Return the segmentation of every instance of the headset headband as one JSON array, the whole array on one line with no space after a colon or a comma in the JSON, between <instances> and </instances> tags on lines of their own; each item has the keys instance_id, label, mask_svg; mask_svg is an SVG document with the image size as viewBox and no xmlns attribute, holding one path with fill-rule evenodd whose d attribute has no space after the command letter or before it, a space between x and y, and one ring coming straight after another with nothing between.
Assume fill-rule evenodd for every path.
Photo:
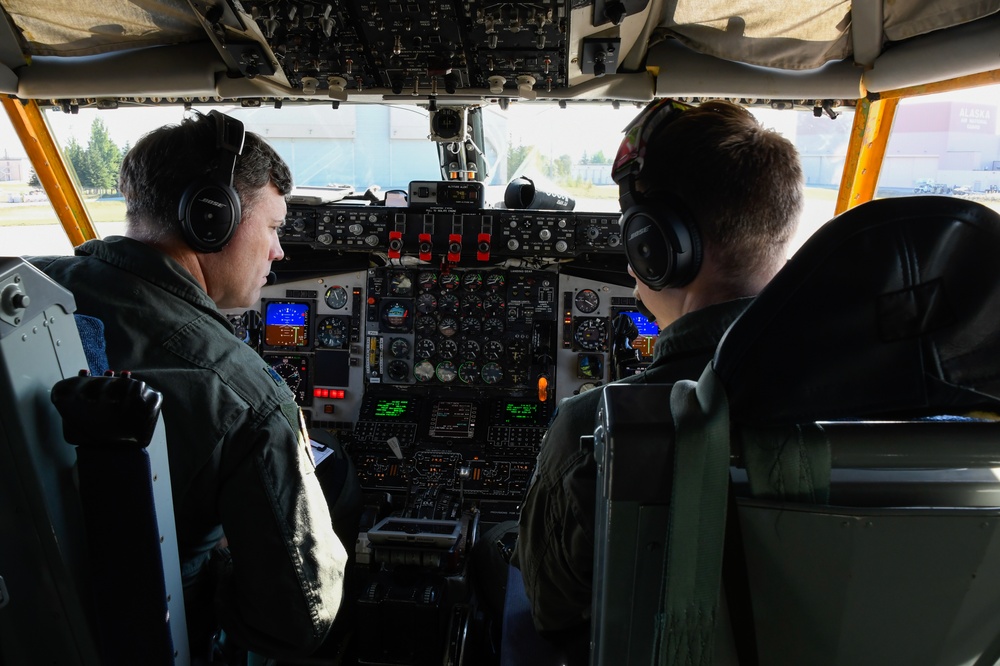
<instances>
[{"instance_id":1,"label":"headset headband","mask_svg":"<svg viewBox=\"0 0 1000 666\"><path fill-rule=\"evenodd\" d=\"M216 121L216 148L220 155L215 172L218 181L225 183L231 187L233 183L233 176L237 159L242 152L245 138L244 126L242 122L213 109L209 114Z\"/></svg>"}]
</instances>

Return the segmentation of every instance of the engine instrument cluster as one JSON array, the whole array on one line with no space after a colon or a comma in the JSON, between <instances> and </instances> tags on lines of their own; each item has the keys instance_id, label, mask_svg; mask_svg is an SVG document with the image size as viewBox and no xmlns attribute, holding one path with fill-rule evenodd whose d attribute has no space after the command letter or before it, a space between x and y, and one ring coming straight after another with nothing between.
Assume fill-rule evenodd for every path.
<instances>
[{"instance_id":1,"label":"engine instrument cluster","mask_svg":"<svg viewBox=\"0 0 1000 666\"><path fill-rule=\"evenodd\" d=\"M554 367L553 344L555 329L557 275L550 272L522 270L414 270L401 268L369 271L366 326L367 343L366 374L370 383L417 384L441 388L452 386L529 390L541 380L551 378Z\"/></svg>"}]
</instances>

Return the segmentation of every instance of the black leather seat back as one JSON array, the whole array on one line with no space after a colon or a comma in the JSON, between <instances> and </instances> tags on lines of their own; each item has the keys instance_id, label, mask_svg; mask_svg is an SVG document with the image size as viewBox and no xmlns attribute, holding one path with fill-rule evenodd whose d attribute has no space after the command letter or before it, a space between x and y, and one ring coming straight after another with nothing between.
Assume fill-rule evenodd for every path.
<instances>
[{"instance_id":1,"label":"black leather seat back","mask_svg":"<svg viewBox=\"0 0 1000 666\"><path fill-rule=\"evenodd\" d=\"M718 350L713 364L726 388L734 423L788 423L845 417L873 419L885 414L917 416L930 413L961 413L1000 400L1000 215L980 203L956 198L925 196L876 200L847 211L815 233L763 291L749 310L731 327Z\"/></svg>"}]
</instances>

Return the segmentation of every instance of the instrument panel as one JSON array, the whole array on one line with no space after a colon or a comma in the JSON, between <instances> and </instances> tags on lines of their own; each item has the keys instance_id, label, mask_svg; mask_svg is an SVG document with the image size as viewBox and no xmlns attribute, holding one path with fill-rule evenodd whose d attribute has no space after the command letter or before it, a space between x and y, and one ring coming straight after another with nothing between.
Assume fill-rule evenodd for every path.
<instances>
[{"instance_id":1,"label":"instrument panel","mask_svg":"<svg viewBox=\"0 0 1000 666\"><path fill-rule=\"evenodd\" d=\"M237 336L255 348L290 387L310 426L335 431L354 460L363 488L402 496L427 487L458 493L477 507L485 521L515 519L549 418L559 400L610 381L623 342L615 337L614 317L625 311L637 317L630 288L570 275L557 264L543 269L442 265L383 266L265 286L259 309L226 312Z\"/></svg>"},{"instance_id":2,"label":"instrument panel","mask_svg":"<svg viewBox=\"0 0 1000 666\"><path fill-rule=\"evenodd\" d=\"M586 265L591 257L625 266L619 214L426 206L392 207L291 199L280 235L287 254L309 264L310 277L264 287L259 310L228 313L238 336L254 346L291 388L310 425L334 431L352 456L365 490L385 491L398 500L417 489L457 492L480 511L487 522L516 518L548 420L560 400L640 369L650 362L655 330L635 336L636 304L630 288L573 272L574 260ZM321 267L363 258L370 262L368 269L324 274Z\"/></svg>"}]
</instances>

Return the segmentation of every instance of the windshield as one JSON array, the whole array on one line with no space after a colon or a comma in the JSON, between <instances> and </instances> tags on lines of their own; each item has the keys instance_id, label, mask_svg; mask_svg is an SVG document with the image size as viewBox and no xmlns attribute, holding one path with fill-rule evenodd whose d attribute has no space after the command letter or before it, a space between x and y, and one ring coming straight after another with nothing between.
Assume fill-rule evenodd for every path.
<instances>
[{"instance_id":1,"label":"windshield","mask_svg":"<svg viewBox=\"0 0 1000 666\"><path fill-rule=\"evenodd\" d=\"M467 135L482 158L482 174L475 170L442 173L440 162L457 164L457 143L428 140L433 131L428 108L410 104L285 105L281 107L212 106L242 120L247 128L264 136L290 165L298 193L348 201L354 198L404 205L409 182L470 176L484 183L487 207L502 208L510 182L523 178L530 179L537 196L560 197L577 211L618 212L618 192L609 172L625 127L640 109L636 104L511 102L505 109L495 104L483 107L481 135ZM1000 163L996 116L1000 103L1000 85L947 95L906 100L900 105L876 196L925 193L971 196L989 203L997 198ZM86 108L70 114L54 108L43 113L79 185L100 237L121 233L124 228L124 204L116 188L121 156L146 132L163 124L180 122L186 110L178 106L148 106L102 110ZM783 133L799 148L806 179L806 204L792 251L832 216L851 134L853 109L844 109L836 119L798 108L792 110L755 107L750 109L764 125ZM1 118L0 141L5 153L0 179L0 234L6 254L67 254L73 251L6 117Z\"/></svg>"}]
</instances>

